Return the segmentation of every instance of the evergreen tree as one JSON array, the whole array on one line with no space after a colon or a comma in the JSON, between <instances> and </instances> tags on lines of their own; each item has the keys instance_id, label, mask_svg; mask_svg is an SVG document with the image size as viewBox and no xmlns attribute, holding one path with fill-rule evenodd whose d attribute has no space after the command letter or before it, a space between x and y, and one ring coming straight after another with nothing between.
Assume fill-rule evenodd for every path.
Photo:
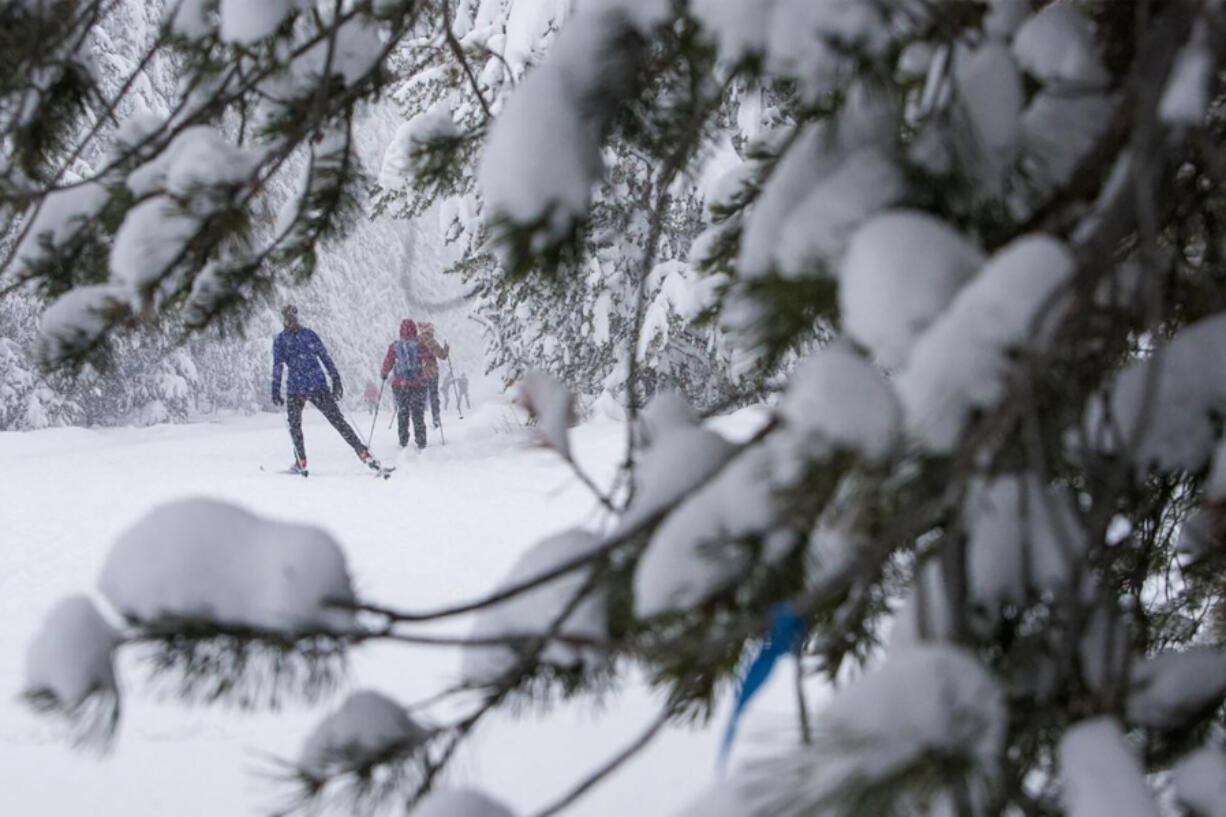
<instances>
[{"instance_id":1,"label":"evergreen tree","mask_svg":"<svg viewBox=\"0 0 1226 817\"><path fill-rule=\"evenodd\" d=\"M790 744L738 773L694 814L1157 814L1160 784L1195 814L1219 814L1226 651L1223 642L1223 390L1215 369L1226 350L1220 290L1221 79L1226 13L1216 1L830 0L591 0L565 22L546 56L472 134L464 121L425 130L456 157L423 152L418 185L458 192L471 143L490 259L473 280L506 279L487 292L533 292L533 309L578 269L630 276L629 339L638 350L657 263L682 256L690 222L674 186L700 159L733 103L756 100L770 129L739 146L744 159L708 205L711 222L689 254L720 281L712 319L767 367L826 337L788 376L768 423L739 445L702 426L681 398L662 392L636 419L628 484L601 494L610 516L599 529L564 531L539 543L488 596L434 610L412 611L356 597L337 543L315 534L255 561L244 544L295 536L231 507L191 501L160 508L115 544L99 588L125 622L117 629L80 596L55 609L29 653L29 700L80 725L83 738L108 735L119 712L113 653L133 643L154 644L156 667L178 679L184 698L263 706L290 694L313 701L337 679L346 652L372 640L458 643L465 652L455 718L428 730L385 697L357 694L321 723L292 768L303 801L336 797L352 807L404 801L426 813L459 808L456 794L428 793L472 729L496 707L615 689L620 667L639 666L665 694L663 710L636 741L542 814L561 810L673 720L707 716L752 655L798 652L804 672L842 683L828 707L802 716ZM260 277L244 238L243 198L286 142L245 160L200 131L183 131L228 171L184 188L169 171L126 209L113 243L120 258L128 220L219 225L205 242L172 230L164 274L136 278L138 304L186 304L193 321L214 318ZM373 88L386 58L295 96L293 81L271 107L281 134L333 134L311 145L321 174L275 252L294 252L309 273L309 248L350 210L344 105ZM237 92L298 36L341 45L347 5L313 15L286 1L261 47L237 46L212 33L214 63L190 68ZM543 441L568 461L573 395L553 376L529 372L521 385ZM16 117L14 167L37 179L72 106L46 100L36 121ZM39 280L85 299L99 338L111 313L129 308L106 283L67 280L44 269ZM404 38L435 4L360 3L386 46ZM261 570L281 576L298 567L275 611L233 591ZM206 568L208 579L183 588L147 568L154 551L170 565ZM105 216L50 244L70 253L107 239ZM471 637L440 640L420 624L475 612ZM248 259L211 277L221 298L192 301L207 259ZM230 533L222 554L197 521L203 514ZM80 72L57 60L57 86L78 94ZM471 814L507 813L478 795L466 795ZM650 170L630 183L616 175L638 159ZM629 389L638 388L637 354L627 355Z\"/></svg>"}]
</instances>

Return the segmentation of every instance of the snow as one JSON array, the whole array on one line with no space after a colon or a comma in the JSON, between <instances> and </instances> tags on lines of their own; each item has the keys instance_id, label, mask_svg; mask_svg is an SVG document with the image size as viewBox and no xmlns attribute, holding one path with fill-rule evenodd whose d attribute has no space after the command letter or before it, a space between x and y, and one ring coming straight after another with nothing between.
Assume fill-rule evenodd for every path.
<instances>
[{"instance_id":1,"label":"snow","mask_svg":"<svg viewBox=\"0 0 1226 817\"><path fill-rule=\"evenodd\" d=\"M419 174L424 155L422 150L441 139L458 137L459 131L446 106L439 106L419 114L400 126L384 154L379 180L381 186L392 189L401 189Z\"/></svg>"},{"instance_id":2,"label":"snow","mask_svg":"<svg viewBox=\"0 0 1226 817\"><path fill-rule=\"evenodd\" d=\"M899 210L881 214L864 223L852 237L839 270L839 293L840 313L844 329L855 340L868 347L877 363L891 371L903 367L916 341L984 262L983 253L941 220L920 211Z\"/></svg>"},{"instance_id":3,"label":"snow","mask_svg":"<svg viewBox=\"0 0 1226 817\"><path fill-rule=\"evenodd\" d=\"M278 29L291 9L294 0L220 0L220 33L223 41L239 43L251 43L268 37Z\"/></svg>"},{"instance_id":4,"label":"snow","mask_svg":"<svg viewBox=\"0 0 1226 817\"><path fill-rule=\"evenodd\" d=\"M896 381L910 430L933 452L951 452L973 409L991 406L1003 397L1010 365L1009 352L1040 341L1042 321L1049 316L1053 300L1074 272L1074 261L1068 250L1058 240L1039 233L1021 237L994 254L979 274L959 292L950 306L918 340L907 365Z\"/></svg>"},{"instance_id":5,"label":"snow","mask_svg":"<svg viewBox=\"0 0 1226 817\"><path fill-rule=\"evenodd\" d=\"M112 548L100 574L99 589L125 616L153 624L162 616L204 620L218 624L276 631L308 631L318 629L340 632L353 628L353 613L330 605L355 599L344 557L334 538L315 526L266 520L238 506L213 499L197 498L174 501L155 508L121 535Z\"/></svg>"},{"instance_id":6,"label":"snow","mask_svg":"<svg viewBox=\"0 0 1226 817\"><path fill-rule=\"evenodd\" d=\"M1194 126L1202 121L1208 108L1210 87L1214 66L1213 54L1207 43L1207 35L1202 24L1198 24L1189 43L1180 50L1159 103L1158 113L1161 120L1170 125Z\"/></svg>"},{"instance_id":7,"label":"snow","mask_svg":"<svg viewBox=\"0 0 1226 817\"><path fill-rule=\"evenodd\" d=\"M792 441L811 458L826 457L841 451L850 451L870 460L882 460L892 455L901 441L902 410L891 385L884 375L854 352L840 345L831 345L816 353L797 367L779 407Z\"/></svg>"},{"instance_id":8,"label":"snow","mask_svg":"<svg viewBox=\"0 0 1226 817\"><path fill-rule=\"evenodd\" d=\"M443 789L434 791L421 800L409 813L409 817L514 817L513 812L498 802L479 792L465 789Z\"/></svg>"},{"instance_id":9,"label":"snow","mask_svg":"<svg viewBox=\"0 0 1226 817\"><path fill-rule=\"evenodd\" d=\"M734 450L734 446L718 433L706 428L694 427L676 429L652 442L640 455L635 468L635 489L633 498L611 535L618 535L636 527L696 488L727 462Z\"/></svg>"},{"instance_id":10,"label":"snow","mask_svg":"<svg viewBox=\"0 0 1226 817\"><path fill-rule=\"evenodd\" d=\"M964 46L955 50L953 73L959 101L977 148L977 156L984 166L984 179L999 179L1008 170L1017 150L1020 136L1020 121L1023 105L1023 92L1021 75L1006 45L996 40L989 40L973 50Z\"/></svg>"},{"instance_id":11,"label":"snow","mask_svg":"<svg viewBox=\"0 0 1226 817\"><path fill-rule=\"evenodd\" d=\"M1084 555L1087 545L1069 496L1042 482L1036 474L1004 475L972 482L962 514L968 538L967 556L968 592L972 600L982 606L992 622L1003 605L1024 603L1032 592L1037 595L1056 594L1070 590L1074 570Z\"/></svg>"},{"instance_id":12,"label":"snow","mask_svg":"<svg viewBox=\"0 0 1226 817\"><path fill-rule=\"evenodd\" d=\"M524 446L509 404L475 402L472 408L461 421L447 413L447 446L432 444L386 482L372 480L319 414L310 408L303 417L313 472L308 480L261 472L289 462L289 439L282 415L216 416L195 424L149 427L0 432L0 526L10 547L0 548L0 767L6 808L15 814L114 817L257 817L268 814L273 785L259 772L267 755L295 760L322 716L339 705L343 695L317 711L294 706L273 714L238 714L226 708L182 707L143 683L146 668L121 657L125 717L118 746L103 765L66 747L56 731L17 702L25 647L46 613L63 596L91 587L114 539L152 506L192 494L241 503L265 517L300 520L330 531L343 545L362 598L423 610L481 597L500 581L526 547L568 525L591 520L594 501L552 452ZM642 674L626 666L623 693L600 699L583 696L548 709L494 714L474 734L444 784L476 787L521 814L537 813L640 733L662 702ZM684 806L709 779L729 705L725 699L706 725L670 724L646 751L568 810L575 817L603 817L650 806L649 814L663 817ZM463 649L408 646L380 641L349 654L351 688L375 688L400 702L418 702L455 683ZM599 421L572 430L574 453L602 483L612 478L625 451L624 424ZM745 735L795 715L793 687L785 682L762 692L745 718ZM378 457L394 461L395 437L381 411L373 446ZM443 723L442 712L413 710L413 718Z\"/></svg>"},{"instance_id":13,"label":"snow","mask_svg":"<svg viewBox=\"0 0 1226 817\"><path fill-rule=\"evenodd\" d=\"M829 170L831 161L822 157L822 147L828 134L822 125L807 125L780 160L776 168L767 181L747 221L741 243L737 266L739 273L750 277L764 275L770 271L781 227L800 202L821 180Z\"/></svg>"},{"instance_id":14,"label":"snow","mask_svg":"<svg viewBox=\"0 0 1226 817\"><path fill-rule=\"evenodd\" d=\"M738 455L709 482L683 501L677 509L667 516L653 535L635 570L633 587L635 616L645 618L670 612L687 610L733 583L751 564L749 547L741 540L766 533L775 520L769 452L763 446L756 446ZM791 539L767 537L762 558L769 564L787 554Z\"/></svg>"},{"instance_id":15,"label":"snow","mask_svg":"<svg viewBox=\"0 0 1226 817\"><path fill-rule=\"evenodd\" d=\"M843 160L798 203L779 230L776 253L781 273L789 277L799 277L820 270L831 270L841 255L852 232L867 217L902 198L905 192L905 181L899 168L884 151L875 146L854 152Z\"/></svg>"},{"instance_id":16,"label":"snow","mask_svg":"<svg viewBox=\"0 0 1226 817\"><path fill-rule=\"evenodd\" d=\"M587 638L598 642L607 640L607 603L603 592L586 592L585 586L591 574L591 568L580 568L543 583L538 587L480 611L470 635L475 639L546 634L569 607L574 606L561 622L557 632L563 636ZM600 539L588 531L573 529L545 539L523 554L495 590L514 586L542 575L570 560L592 552L600 545ZM465 647L461 669L461 681L470 685L497 684L516 667L522 653L517 646L474 646ZM562 667L575 667L600 660L597 651L554 640L545 645L540 657L541 662ZM582 593L584 599L574 604Z\"/></svg>"},{"instance_id":17,"label":"snow","mask_svg":"<svg viewBox=\"0 0 1226 817\"><path fill-rule=\"evenodd\" d=\"M111 285L89 285L75 288L56 299L44 312L40 321L39 358L50 363L58 362L74 351L88 347L101 337L108 324L106 315L110 310L126 308L127 294L124 289Z\"/></svg>"},{"instance_id":18,"label":"snow","mask_svg":"<svg viewBox=\"0 0 1226 817\"><path fill-rule=\"evenodd\" d=\"M1022 118L1022 145L1028 174L1039 184L1054 187L1065 183L1076 168L1093 149L1109 128L1115 111L1116 99L1100 94L1081 94L1069 96L1041 91L1033 97Z\"/></svg>"},{"instance_id":19,"label":"snow","mask_svg":"<svg viewBox=\"0 0 1226 817\"><path fill-rule=\"evenodd\" d=\"M1030 13L1031 0L988 0L988 9L983 21L984 30L994 36L1004 38L1012 36Z\"/></svg>"},{"instance_id":20,"label":"snow","mask_svg":"<svg viewBox=\"0 0 1226 817\"><path fill-rule=\"evenodd\" d=\"M158 194L129 209L116 235L110 251L109 262L113 281L126 287L132 300L145 296L147 288L160 282L183 260L189 243L195 236L201 221L168 196Z\"/></svg>"},{"instance_id":21,"label":"snow","mask_svg":"<svg viewBox=\"0 0 1226 817\"><path fill-rule=\"evenodd\" d=\"M15 260L33 263L37 261L42 252L40 244L46 241L55 247L72 238L81 227L95 217L109 200L109 194L104 186L96 182L88 182L78 186L52 192L43 199L41 205L15 255Z\"/></svg>"},{"instance_id":22,"label":"snow","mask_svg":"<svg viewBox=\"0 0 1226 817\"><path fill-rule=\"evenodd\" d=\"M208 11L211 0L177 0L176 5L172 6L171 27L174 32L190 39L200 39L209 35L213 29L210 23Z\"/></svg>"},{"instance_id":23,"label":"snow","mask_svg":"<svg viewBox=\"0 0 1226 817\"><path fill-rule=\"evenodd\" d=\"M1131 364L1116 377L1109 405L1112 424L1108 442L1115 445L1125 442L1140 471L1153 467L1199 471L1211 454L1216 436L1214 417L1226 413L1226 386L1218 378L1204 377L1202 373L1214 370L1226 354L1226 315L1218 314L1186 326L1152 356ZM1101 430L1102 412L1100 407L1088 415L1087 424L1092 429L1091 440Z\"/></svg>"},{"instance_id":24,"label":"snow","mask_svg":"<svg viewBox=\"0 0 1226 817\"><path fill-rule=\"evenodd\" d=\"M134 196L139 197L162 191L182 196L189 195L198 186L237 185L246 180L259 156L258 152L232 145L214 128L202 125L187 128L177 135L164 151L129 174L127 178L127 186Z\"/></svg>"},{"instance_id":25,"label":"snow","mask_svg":"<svg viewBox=\"0 0 1226 817\"><path fill-rule=\"evenodd\" d=\"M1172 778L1178 800L1188 811L1201 817L1226 817L1226 751L1220 746L1211 744L1194 752L1181 760L1173 769Z\"/></svg>"},{"instance_id":26,"label":"snow","mask_svg":"<svg viewBox=\"0 0 1226 817\"><path fill-rule=\"evenodd\" d=\"M694 16L709 32L718 43L720 58L730 63L736 63L750 55L762 52L765 48L767 22L775 4L774 0L756 3L750 2L728 2L724 0L693 0L691 10Z\"/></svg>"},{"instance_id":27,"label":"snow","mask_svg":"<svg viewBox=\"0 0 1226 817\"><path fill-rule=\"evenodd\" d=\"M1120 726L1113 718L1101 717L1081 721L1068 728L1061 739L1059 747L1059 768L1063 789L1063 798L1069 817L1158 817L1159 813L1141 766Z\"/></svg>"},{"instance_id":28,"label":"snow","mask_svg":"<svg viewBox=\"0 0 1226 817\"><path fill-rule=\"evenodd\" d=\"M766 66L771 73L798 80L803 96L811 101L839 86L849 77L852 60L845 54L849 51L872 56L881 56L890 41L889 29L877 4L854 0L827 0L817 3L807 0L772 0L766 25Z\"/></svg>"},{"instance_id":29,"label":"snow","mask_svg":"<svg viewBox=\"0 0 1226 817\"><path fill-rule=\"evenodd\" d=\"M840 690L814 722L814 746L798 748L778 759L762 761L743 787L768 786L781 779L796 782L787 792L788 803L804 803L808 809L796 809L796 813L820 813L820 805L877 781L886 781L928 757L967 763L968 794L974 802L984 802L1000 771L998 767L1006 731L1005 699L1001 688L973 655L950 646L916 646L894 653L885 664ZM757 810L757 813L784 813L782 808Z\"/></svg>"},{"instance_id":30,"label":"snow","mask_svg":"<svg viewBox=\"0 0 1226 817\"><path fill-rule=\"evenodd\" d=\"M1213 647L1191 647L1183 651L1162 653L1146 659L1135 667L1131 677L1132 685L1127 700L1127 716L1130 723L1157 728L1177 728L1209 708L1216 708L1226 694L1226 653Z\"/></svg>"},{"instance_id":31,"label":"snow","mask_svg":"<svg viewBox=\"0 0 1226 817\"><path fill-rule=\"evenodd\" d=\"M665 13L669 5L659 0L604 0L585 4L556 37L545 62L527 74L495 120L478 166L478 182L491 218L507 218L522 225L542 221L549 239L562 238L587 211L591 190L603 170L598 140L609 106L593 104L600 98L617 96L631 68L629 54L619 39L630 28L644 28Z\"/></svg>"},{"instance_id":32,"label":"snow","mask_svg":"<svg viewBox=\"0 0 1226 817\"><path fill-rule=\"evenodd\" d=\"M30 693L50 693L54 698L57 710L69 714L81 707L91 695L118 695L112 658L114 650L121 641L119 633L104 620L92 602L86 596L74 595L62 600L49 612L40 631L30 644L26 653L26 691Z\"/></svg>"},{"instance_id":33,"label":"snow","mask_svg":"<svg viewBox=\"0 0 1226 817\"><path fill-rule=\"evenodd\" d=\"M337 710L326 717L310 735L299 756L298 768L317 779L325 779L334 775L363 768L390 755L407 752L420 745L427 739L428 732L412 720L404 708L383 694L368 689L350 694Z\"/></svg>"},{"instance_id":34,"label":"snow","mask_svg":"<svg viewBox=\"0 0 1226 817\"><path fill-rule=\"evenodd\" d=\"M552 375L538 370L531 370L521 379L518 402L536 419L536 432L543 443L565 458L570 456L568 429L575 421L573 397L566 386Z\"/></svg>"},{"instance_id":35,"label":"snow","mask_svg":"<svg viewBox=\"0 0 1226 817\"><path fill-rule=\"evenodd\" d=\"M1075 8L1070 0L1057 0L1034 15L1016 32L1013 42L1013 53L1019 65L1051 89L1063 91L1101 90L1109 84L1110 76L1100 59L1091 22Z\"/></svg>"}]
</instances>

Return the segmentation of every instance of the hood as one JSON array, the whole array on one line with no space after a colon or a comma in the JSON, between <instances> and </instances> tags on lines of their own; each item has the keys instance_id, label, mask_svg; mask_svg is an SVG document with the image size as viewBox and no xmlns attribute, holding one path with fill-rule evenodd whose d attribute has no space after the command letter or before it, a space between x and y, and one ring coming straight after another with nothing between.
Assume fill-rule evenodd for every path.
<instances>
[{"instance_id":1,"label":"hood","mask_svg":"<svg viewBox=\"0 0 1226 817\"><path fill-rule=\"evenodd\" d=\"M416 338L417 334L417 327L414 321L410 319L403 319L400 325L400 338L405 339Z\"/></svg>"},{"instance_id":2,"label":"hood","mask_svg":"<svg viewBox=\"0 0 1226 817\"><path fill-rule=\"evenodd\" d=\"M418 330L422 336L432 337L434 332L434 327L432 323L426 322L422 322L418 324Z\"/></svg>"}]
</instances>

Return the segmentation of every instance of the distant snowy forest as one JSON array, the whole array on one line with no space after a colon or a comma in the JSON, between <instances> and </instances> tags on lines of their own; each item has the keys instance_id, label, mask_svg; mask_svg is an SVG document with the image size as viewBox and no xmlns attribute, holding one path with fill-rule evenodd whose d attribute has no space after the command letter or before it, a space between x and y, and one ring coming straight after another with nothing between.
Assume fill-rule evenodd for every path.
<instances>
[{"instance_id":1,"label":"distant snowy forest","mask_svg":"<svg viewBox=\"0 0 1226 817\"><path fill-rule=\"evenodd\" d=\"M537 813L563 812L674 724L706 721L724 704L736 719L780 664L792 668L796 718L687 812L704 817L1155 816L1176 805L1195 817L1221 817L1226 768L1226 342L1225 4L1217 0L648 0L181 0L155 12L96 0L0 0L0 117L7 154L0 170L0 292L19 334L6 342L6 424L145 421L186 414L193 380L213 406L252 405L273 303L297 280L349 373L404 310L440 309L473 332L496 379L515 383L525 433L592 495L583 521L557 519L485 593L421 608L408 585L394 599L368 597L331 533L213 498L178 498L153 508L113 541L94 589L52 606L29 646L23 700L81 744L108 746L120 727L127 654L142 655L182 701L274 710L286 699L315 704L344 677L350 654L371 643L460 649L459 672L419 705L359 691L321 719L288 769L296 807L506 817L510 810L481 793L449 790L446 772L491 713L615 696L642 677L656 711L637 736ZM592 415L619 421L598 475L576 456L577 426ZM718 425L742 405L761 413L751 432L736 438ZM139 371L107 391L94 371L128 361ZM468 483L457 487L466 514L491 515ZM817 680L830 700L809 704Z\"/></svg>"}]
</instances>

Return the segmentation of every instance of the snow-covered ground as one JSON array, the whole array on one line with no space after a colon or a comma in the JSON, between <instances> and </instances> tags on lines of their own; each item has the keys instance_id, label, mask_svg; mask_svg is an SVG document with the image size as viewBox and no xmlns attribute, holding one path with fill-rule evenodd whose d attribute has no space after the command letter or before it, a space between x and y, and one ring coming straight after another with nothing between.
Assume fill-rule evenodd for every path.
<instances>
[{"instance_id":1,"label":"snow-covered ground","mask_svg":"<svg viewBox=\"0 0 1226 817\"><path fill-rule=\"evenodd\" d=\"M296 757L307 732L340 698L315 711L291 706L279 714L244 715L218 708L188 708L158 696L132 658L123 662L124 714L115 751L104 759L72 751L54 726L33 716L17 700L26 645L50 606L67 594L94 589L105 554L117 535L157 503L190 495L227 499L269 517L320 524L344 545L358 590L365 598L418 609L477 596L497 583L527 546L571 524L595 524L598 507L550 452L529 446L512 407L491 400L461 420L447 413L448 444L399 458L383 412L375 430L375 453L400 467L389 482L372 479L318 413L308 408L304 424L312 474L308 480L272 473L290 461L288 436L281 416L230 417L191 425L93 430L71 429L0 433L0 799L5 814L112 817L230 817L270 813L284 792L268 779L273 757ZM652 695L632 680L622 695L494 720L480 729L450 774L449 782L480 787L525 815L549 803L640 732L655 715ZM717 778L715 760L726 707L710 726L668 731L617 776L578 802L569 814L669 816ZM449 648L364 647L354 659L349 687L372 687L408 704L438 691L457 675L459 654ZM609 475L623 448L622 428L606 419L574 430L576 458L600 478ZM753 748L757 728L793 719L786 669L756 701L741 730L743 747ZM744 415L723 420L723 431L743 434L754 418ZM370 415L351 415L362 436L370 430ZM449 631L465 632L466 620Z\"/></svg>"}]
</instances>

